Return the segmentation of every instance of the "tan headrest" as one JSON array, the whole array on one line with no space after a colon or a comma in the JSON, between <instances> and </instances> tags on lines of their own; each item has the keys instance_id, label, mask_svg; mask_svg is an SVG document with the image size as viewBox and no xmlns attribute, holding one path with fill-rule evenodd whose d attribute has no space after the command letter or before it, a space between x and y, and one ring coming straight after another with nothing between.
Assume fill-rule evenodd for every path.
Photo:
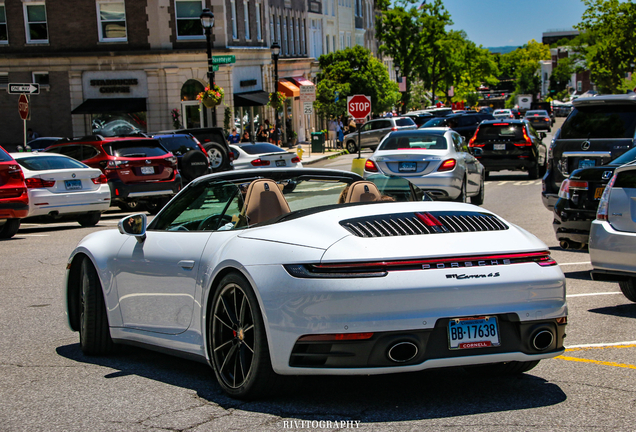
<instances>
[{"instance_id":1,"label":"tan headrest","mask_svg":"<svg viewBox=\"0 0 636 432\"><path fill-rule=\"evenodd\" d=\"M268 179L261 179L251 182L246 192L244 210L249 225L254 225L279 216L289 213L290 209L288 204L276 182Z\"/></svg>"},{"instance_id":2,"label":"tan headrest","mask_svg":"<svg viewBox=\"0 0 636 432\"><path fill-rule=\"evenodd\" d=\"M366 202L371 202L380 200L381 195L377 187L373 182L367 181L357 181L350 185L345 202L345 203Z\"/></svg>"}]
</instances>

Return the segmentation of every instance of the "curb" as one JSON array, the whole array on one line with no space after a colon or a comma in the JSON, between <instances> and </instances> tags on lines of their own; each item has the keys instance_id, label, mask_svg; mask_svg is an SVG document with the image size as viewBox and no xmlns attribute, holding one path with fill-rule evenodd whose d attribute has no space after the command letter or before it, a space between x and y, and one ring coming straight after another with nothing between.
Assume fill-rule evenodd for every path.
<instances>
[{"instance_id":1,"label":"curb","mask_svg":"<svg viewBox=\"0 0 636 432\"><path fill-rule=\"evenodd\" d=\"M338 152L332 152L323 154L314 158L313 155L311 160L304 160L302 161L303 165L310 165L317 162L321 160L327 159L340 156L341 155L347 154L347 150L342 150Z\"/></svg>"}]
</instances>

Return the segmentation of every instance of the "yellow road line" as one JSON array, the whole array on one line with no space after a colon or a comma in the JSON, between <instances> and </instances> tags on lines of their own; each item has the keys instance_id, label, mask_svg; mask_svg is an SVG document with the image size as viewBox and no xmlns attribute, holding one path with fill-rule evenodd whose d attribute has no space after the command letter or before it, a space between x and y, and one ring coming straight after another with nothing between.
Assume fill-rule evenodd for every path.
<instances>
[{"instance_id":1,"label":"yellow road line","mask_svg":"<svg viewBox=\"0 0 636 432\"><path fill-rule=\"evenodd\" d=\"M556 359L563 359L561 360L589 363L617 367L633 369L636 369L636 365L625 364L621 363L592 360L573 357L561 356L557 356Z\"/></svg>"},{"instance_id":2,"label":"yellow road line","mask_svg":"<svg viewBox=\"0 0 636 432\"><path fill-rule=\"evenodd\" d=\"M574 351L592 349L618 348L625 348L636 347L636 341L631 341L629 342L623 342L608 344L601 344L579 345L575 345L568 347L566 347L565 351Z\"/></svg>"}]
</instances>

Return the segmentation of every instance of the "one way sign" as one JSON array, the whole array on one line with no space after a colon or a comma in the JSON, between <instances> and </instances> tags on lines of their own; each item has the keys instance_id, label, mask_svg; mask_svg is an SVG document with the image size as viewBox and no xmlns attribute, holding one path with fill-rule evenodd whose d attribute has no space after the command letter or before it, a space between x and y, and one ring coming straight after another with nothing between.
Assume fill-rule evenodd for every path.
<instances>
[{"instance_id":1,"label":"one way sign","mask_svg":"<svg viewBox=\"0 0 636 432\"><path fill-rule=\"evenodd\" d=\"M40 85L36 83L8 83L8 94L40 94Z\"/></svg>"}]
</instances>

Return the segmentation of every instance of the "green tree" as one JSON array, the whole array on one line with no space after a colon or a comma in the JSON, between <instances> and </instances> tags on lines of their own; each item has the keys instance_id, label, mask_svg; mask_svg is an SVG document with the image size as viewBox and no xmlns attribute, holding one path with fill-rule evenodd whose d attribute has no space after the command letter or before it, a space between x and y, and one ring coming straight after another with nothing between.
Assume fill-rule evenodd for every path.
<instances>
[{"instance_id":1,"label":"green tree","mask_svg":"<svg viewBox=\"0 0 636 432\"><path fill-rule=\"evenodd\" d=\"M537 94L540 90L541 85L540 70L540 60L546 60L550 59L550 53L548 45L536 42L534 39L522 47L501 56L500 60L501 70L504 74L515 79L515 94Z\"/></svg>"},{"instance_id":2,"label":"green tree","mask_svg":"<svg viewBox=\"0 0 636 432\"><path fill-rule=\"evenodd\" d=\"M550 84L549 89L551 94L559 94L563 92L567 87L567 85L571 78L575 70L574 64L574 60L570 57L559 59L558 65L554 68L550 77Z\"/></svg>"},{"instance_id":3,"label":"green tree","mask_svg":"<svg viewBox=\"0 0 636 432\"><path fill-rule=\"evenodd\" d=\"M587 65L591 72L591 78L602 93L616 93L623 89L625 73L632 71L636 56L636 45L633 38L636 31L636 5L630 1L624 2L617 0L583 0L587 8L583 15L581 23L576 26L579 30L588 32L591 38L585 50Z\"/></svg>"},{"instance_id":4,"label":"green tree","mask_svg":"<svg viewBox=\"0 0 636 432\"><path fill-rule=\"evenodd\" d=\"M346 104L347 96L358 94L363 94L371 97L373 113L379 113L390 109L398 102L400 95L398 84L392 81L385 66L378 60L372 56L370 51L360 46L337 51L329 54L319 56L319 62L321 71L318 75L315 106L318 113L327 116L346 114Z\"/></svg>"}]
</instances>

